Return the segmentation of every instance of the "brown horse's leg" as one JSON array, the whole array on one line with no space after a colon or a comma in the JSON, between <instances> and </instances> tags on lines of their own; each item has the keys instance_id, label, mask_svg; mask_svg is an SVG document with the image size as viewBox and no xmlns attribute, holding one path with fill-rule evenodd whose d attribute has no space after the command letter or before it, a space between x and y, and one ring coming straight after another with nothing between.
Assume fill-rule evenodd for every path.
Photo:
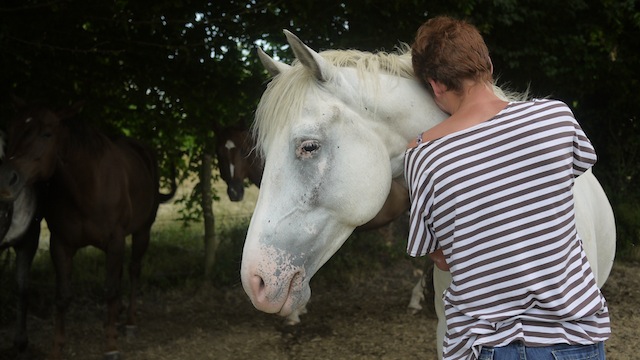
<instances>
[{"instance_id":1,"label":"brown horse's leg","mask_svg":"<svg viewBox=\"0 0 640 360\"><path fill-rule=\"evenodd\" d=\"M145 229L145 230L132 235L132 242L131 261L129 270L130 282L130 293L128 313L127 324L128 331L127 335L133 336L137 322L136 316L137 308L137 299L140 286L140 280L143 257L147 250L150 240L150 229Z\"/></svg>"},{"instance_id":2,"label":"brown horse's leg","mask_svg":"<svg viewBox=\"0 0 640 360\"><path fill-rule=\"evenodd\" d=\"M16 280L18 288L17 319L16 331L14 339L14 345L19 353L25 353L28 344L27 325L28 289L29 275L32 263L38 247L40 230L40 221L32 221L27 231L23 236L18 246L14 247L16 254Z\"/></svg>"},{"instance_id":3,"label":"brown horse's leg","mask_svg":"<svg viewBox=\"0 0 640 360\"><path fill-rule=\"evenodd\" d=\"M50 239L50 253L56 274L56 311L54 323L54 330L53 343L49 358L52 359L61 359L64 346L66 341L64 320L66 312L71 300L71 280L72 260L75 250L67 247L62 244L56 236L52 233Z\"/></svg>"},{"instance_id":4,"label":"brown horse's leg","mask_svg":"<svg viewBox=\"0 0 640 360\"><path fill-rule=\"evenodd\" d=\"M106 292L107 316L105 320L104 327L106 339L105 354L105 358L119 358L117 342L118 335L117 326L117 322L121 306L120 292L125 248L125 237L121 231L115 230L115 233L110 240L106 250Z\"/></svg>"}]
</instances>

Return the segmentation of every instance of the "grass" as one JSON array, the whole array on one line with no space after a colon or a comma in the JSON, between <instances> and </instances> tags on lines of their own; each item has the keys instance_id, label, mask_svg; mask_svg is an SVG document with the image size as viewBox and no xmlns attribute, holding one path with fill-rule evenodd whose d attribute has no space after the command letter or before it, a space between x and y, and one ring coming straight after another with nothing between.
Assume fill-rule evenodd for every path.
<instances>
[{"instance_id":1,"label":"grass","mask_svg":"<svg viewBox=\"0 0 640 360\"><path fill-rule=\"evenodd\" d=\"M160 207L152 232L152 240L143 261L142 280L142 291L164 291L196 289L204 284L204 249L202 224L194 223L185 227L178 219L176 204L167 204ZM223 182L215 186L221 200L214 204L216 235L220 241L214 273L210 285L217 287L239 286L240 282L239 272L243 245L251 214L257 198L258 188L247 188L244 201L235 203L228 200ZM402 258L404 253L404 239L374 231L354 234L337 253L314 277L314 283L349 283L353 279L366 276L367 272L387 265ZM74 259L72 281L74 303L102 304L105 278L105 254L94 247L87 247L79 250ZM34 261L30 275L30 314L42 317L50 316L53 310L55 287L55 277L48 249L48 230L43 222L41 246ZM0 256L0 322L13 322L15 315L15 255L11 249ZM129 282L127 270L129 251L127 246L122 293L127 294ZM176 198L190 190L181 188Z\"/></svg>"}]
</instances>

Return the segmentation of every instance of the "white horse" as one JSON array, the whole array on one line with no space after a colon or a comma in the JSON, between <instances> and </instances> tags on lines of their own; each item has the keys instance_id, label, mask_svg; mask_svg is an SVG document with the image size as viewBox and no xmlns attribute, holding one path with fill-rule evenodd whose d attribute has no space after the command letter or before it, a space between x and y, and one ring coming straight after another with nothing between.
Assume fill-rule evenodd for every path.
<instances>
[{"instance_id":1,"label":"white horse","mask_svg":"<svg viewBox=\"0 0 640 360\"><path fill-rule=\"evenodd\" d=\"M26 186L13 201L6 199L5 194L0 192L0 254L12 246L16 254L16 265L15 278L17 286L16 323L13 344L19 355L26 352L28 343L27 324L27 315L29 284L29 275L32 263L38 247L40 232L40 218L37 214L37 193L33 186ZM0 133L0 163L4 157L5 140L4 133Z\"/></svg>"},{"instance_id":2,"label":"white horse","mask_svg":"<svg viewBox=\"0 0 640 360\"><path fill-rule=\"evenodd\" d=\"M254 130L258 148L265 158L265 169L260 192L244 245L241 273L243 287L257 309L286 316L304 307L311 295L309 281L318 270L340 247L356 227L369 221L382 206L389 192L392 179L402 179L403 157L407 143L418 134L442 121L446 116L436 105L429 94L413 76L409 54L368 53L351 50L316 52L308 47L289 31L284 32L297 60L292 66L276 61L260 51L261 61L274 77L262 97L257 109ZM587 172L576 181L575 188L578 229L599 285L604 283L612 267L615 249L615 226L611 207L600 185L591 172ZM438 351L440 355L445 326L443 305L441 295L450 282L449 273L434 270L434 279L436 312L438 316Z\"/></svg>"}]
</instances>

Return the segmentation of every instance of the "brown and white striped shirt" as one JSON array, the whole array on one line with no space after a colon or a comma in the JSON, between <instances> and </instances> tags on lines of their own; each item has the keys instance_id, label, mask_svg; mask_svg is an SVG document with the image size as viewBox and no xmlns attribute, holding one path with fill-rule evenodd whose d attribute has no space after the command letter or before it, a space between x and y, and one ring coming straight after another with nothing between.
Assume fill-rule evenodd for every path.
<instances>
[{"instance_id":1,"label":"brown and white striped shirt","mask_svg":"<svg viewBox=\"0 0 640 360\"><path fill-rule=\"evenodd\" d=\"M589 344L606 340L610 334L609 316L606 302L597 286L575 227L574 201L572 191L574 179L592 166L597 159L594 149L568 107L563 102L552 100L535 100L524 102L512 102L492 119L472 127L417 146L405 153L405 174L411 198L410 230L407 251L412 256L422 256L441 247L454 279L444 295L447 330L444 346L444 359L476 359L481 346L504 346L519 340L530 346L544 346L561 343L572 344Z\"/></svg>"}]
</instances>

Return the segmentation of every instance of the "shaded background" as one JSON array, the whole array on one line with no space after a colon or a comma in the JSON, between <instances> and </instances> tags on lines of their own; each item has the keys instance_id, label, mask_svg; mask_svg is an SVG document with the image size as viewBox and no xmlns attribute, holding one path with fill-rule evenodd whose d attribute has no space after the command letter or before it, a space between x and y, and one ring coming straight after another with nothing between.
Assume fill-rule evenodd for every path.
<instances>
[{"instance_id":1,"label":"shaded background","mask_svg":"<svg viewBox=\"0 0 640 360\"><path fill-rule=\"evenodd\" d=\"M213 152L216 128L250 122L267 77L257 59L255 49L259 44L269 53L289 62L291 55L281 29L290 29L315 50L338 48L391 51L401 42L411 42L418 25L432 16L446 14L468 19L480 29L488 43L500 84L521 92L528 89L533 96L558 98L570 105L596 147L600 159L594 170L614 206L618 227L618 257L637 255L640 230L640 188L638 184L640 137L638 118L640 107L640 12L637 1L571 0L561 2L504 0L364 1L255 1L121 0L97 1L51 0L4 0L0 6L0 129L4 129L13 112L11 96L45 101L60 107L80 100L86 102L81 116L100 126L142 138L155 145L164 160L165 174L169 162L179 160L181 178L212 171L201 162ZM184 221L202 219L202 205L217 198L217 193L195 192L182 199Z\"/></svg>"}]
</instances>

